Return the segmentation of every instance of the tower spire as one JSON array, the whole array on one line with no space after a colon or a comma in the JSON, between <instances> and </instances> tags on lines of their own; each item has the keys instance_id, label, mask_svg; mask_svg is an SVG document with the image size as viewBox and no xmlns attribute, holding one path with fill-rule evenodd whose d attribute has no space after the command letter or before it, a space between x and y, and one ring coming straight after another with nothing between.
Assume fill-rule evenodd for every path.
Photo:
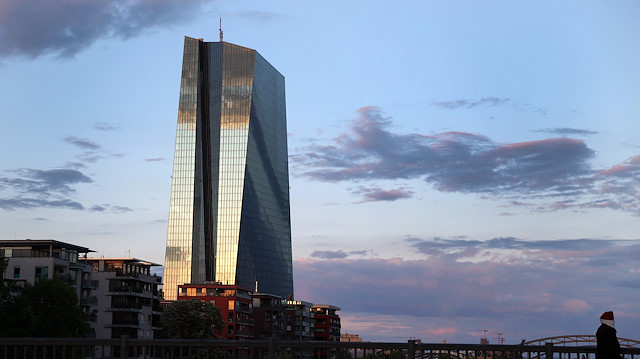
<instances>
[{"instance_id":1,"label":"tower spire","mask_svg":"<svg viewBox=\"0 0 640 359\"><path fill-rule=\"evenodd\" d=\"M220 17L220 21L219 34L220 42L223 42L223 32L221 26L221 15Z\"/></svg>"}]
</instances>

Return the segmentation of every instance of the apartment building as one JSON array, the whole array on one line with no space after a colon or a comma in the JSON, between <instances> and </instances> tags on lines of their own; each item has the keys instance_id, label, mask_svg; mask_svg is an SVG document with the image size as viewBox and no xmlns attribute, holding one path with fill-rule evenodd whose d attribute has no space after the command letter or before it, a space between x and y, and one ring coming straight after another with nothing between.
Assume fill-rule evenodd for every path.
<instances>
[{"instance_id":1,"label":"apartment building","mask_svg":"<svg viewBox=\"0 0 640 359\"><path fill-rule=\"evenodd\" d=\"M226 324L226 328L216 331L216 335L220 338L230 340L248 340L253 338L253 303L250 290L236 285L225 285L217 283L191 284L178 285L178 300L183 300L198 299L204 302L213 304L221 310L222 318Z\"/></svg>"},{"instance_id":2,"label":"apartment building","mask_svg":"<svg viewBox=\"0 0 640 359\"><path fill-rule=\"evenodd\" d=\"M87 258L86 262L92 267L92 282L95 286L95 300L91 303L92 309L96 314L96 322L92 325L95 329L97 338L118 338L125 334L131 338L148 339L157 338L161 328L161 321L162 309L160 305L162 298L162 293L158 288L162 283L161 277L151 274L151 268L161 265L136 258Z\"/></svg>"},{"instance_id":3,"label":"apartment building","mask_svg":"<svg viewBox=\"0 0 640 359\"><path fill-rule=\"evenodd\" d=\"M252 293L253 305L253 319L254 317L253 336L254 339L266 339L272 337L278 339L286 339L285 312L281 296L263 293Z\"/></svg>"},{"instance_id":4,"label":"apartment building","mask_svg":"<svg viewBox=\"0 0 640 359\"><path fill-rule=\"evenodd\" d=\"M85 262L86 255L93 251L88 248L71 244L49 239L43 239L37 240L28 239L24 240L0 240L0 256L8 260L7 270L4 274L5 279L13 281L16 285L16 290L20 291L26 283L34 284L40 278L57 279L70 285L75 290L85 318L90 325L96 324L96 315L90 304L96 301L94 292L95 284L91 279L92 266Z\"/></svg>"}]
</instances>

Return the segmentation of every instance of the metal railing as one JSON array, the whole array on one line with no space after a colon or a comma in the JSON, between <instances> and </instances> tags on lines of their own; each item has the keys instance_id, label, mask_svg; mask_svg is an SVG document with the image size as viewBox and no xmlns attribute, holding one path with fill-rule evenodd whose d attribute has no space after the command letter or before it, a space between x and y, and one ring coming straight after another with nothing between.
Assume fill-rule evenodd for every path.
<instances>
[{"instance_id":1,"label":"metal railing","mask_svg":"<svg viewBox=\"0 0 640 359\"><path fill-rule=\"evenodd\" d=\"M595 346L556 346L551 343L543 345L438 344L417 342L413 340L404 343L358 342L287 341L274 339L237 341L221 340L180 340L158 339L132 339L125 336L118 339L59 339L37 338L0 338L0 359L21 358L46 359L131 358L168 359L215 358L282 359L286 358L359 359L517 359L595 359ZM640 348L622 348L623 359L640 359Z\"/></svg>"}]
</instances>

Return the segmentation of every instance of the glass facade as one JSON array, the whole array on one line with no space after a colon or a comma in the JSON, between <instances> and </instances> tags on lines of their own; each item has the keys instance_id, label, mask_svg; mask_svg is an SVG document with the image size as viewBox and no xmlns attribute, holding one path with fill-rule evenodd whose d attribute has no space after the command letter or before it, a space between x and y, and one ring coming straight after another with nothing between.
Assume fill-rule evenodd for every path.
<instances>
[{"instance_id":1,"label":"glass facade","mask_svg":"<svg viewBox=\"0 0 640 359\"><path fill-rule=\"evenodd\" d=\"M164 284L165 299L176 300L178 285L211 281L251 288L258 286L259 291L286 297L293 294L291 242L284 77L254 50L224 42L209 43L186 37L185 42L167 242Z\"/></svg>"}]
</instances>

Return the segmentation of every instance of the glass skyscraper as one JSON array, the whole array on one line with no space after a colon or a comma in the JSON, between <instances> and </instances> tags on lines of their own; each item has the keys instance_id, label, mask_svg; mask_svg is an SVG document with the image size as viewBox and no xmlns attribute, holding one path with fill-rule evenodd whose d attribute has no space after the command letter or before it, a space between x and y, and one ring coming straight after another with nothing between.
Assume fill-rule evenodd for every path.
<instances>
[{"instance_id":1,"label":"glass skyscraper","mask_svg":"<svg viewBox=\"0 0 640 359\"><path fill-rule=\"evenodd\" d=\"M211 42L185 37L167 239L164 273L164 299L176 300L178 285L203 283L209 281L242 286L252 289L257 286L259 291L286 297L293 294L291 238L285 94L284 77L255 50L224 42Z\"/></svg>"}]
</instances>

